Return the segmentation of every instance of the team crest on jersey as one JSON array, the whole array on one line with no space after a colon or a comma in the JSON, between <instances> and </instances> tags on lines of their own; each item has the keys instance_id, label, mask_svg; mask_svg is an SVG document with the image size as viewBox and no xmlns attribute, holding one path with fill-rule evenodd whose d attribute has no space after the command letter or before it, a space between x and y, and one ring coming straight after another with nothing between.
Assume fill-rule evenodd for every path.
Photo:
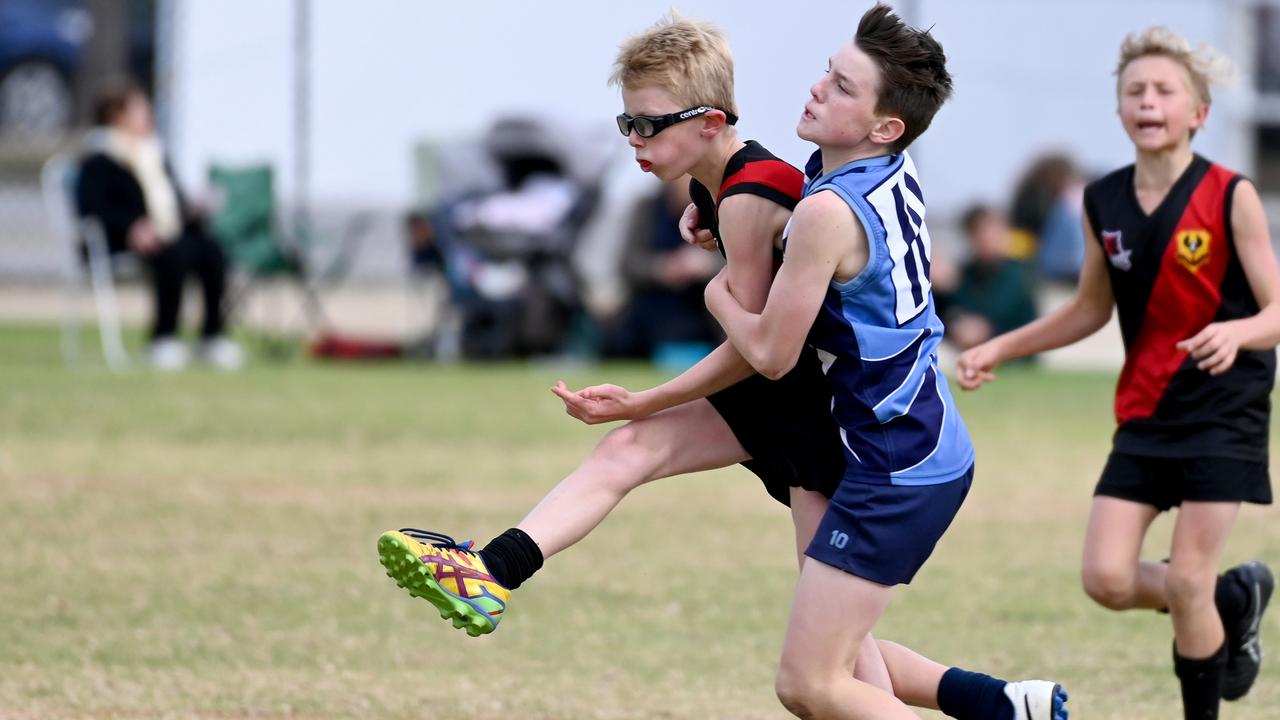
<instances>
[{"instance_id":1,"label":"team crest on jersey","mask_svg":"<svg viewBox=\"0 0 1280 720\"><path fill-rule=\"evenodd\" d=\"M1123 248L1121 231L1110 231L1102 230L1101 237L1105 251L1112 266L1122 271L1129 271L1132 265L1131 256L1131 250Z\"/></svg>"},{"instance_id":2,"label":"team crest on jersey","mask_svg":"<svg viewBox=\"0 0 1280 720\"><path fill-rule=\"evenodd\" d=\"M1211 234L1205 229L1193 229L1179 232L1175 238L1177 246L1177 259L1185 268L1195 273L1210 260Z\"/></svg>"}]
</instances>

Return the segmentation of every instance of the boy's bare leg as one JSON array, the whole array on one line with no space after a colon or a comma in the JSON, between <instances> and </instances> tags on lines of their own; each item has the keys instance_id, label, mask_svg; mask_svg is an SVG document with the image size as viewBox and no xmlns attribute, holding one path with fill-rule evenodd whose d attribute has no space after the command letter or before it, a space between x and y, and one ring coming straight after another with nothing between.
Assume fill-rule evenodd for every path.
<instances>
[{"instance_id":1,"label":"boy's bare leg","mask_svg":"<svg viewBox=\"0 0 1280 720\"><path fill-rule=\"evenodd\" d=\"M939 710L939 692L944 676L951 668L934 661L902 645L884 640L878 640L868 634L859 647L851 672L855 679L890 693L909 706ZM827 499L819 493L793 488L791 494L791 506L796 529L797 551L802 569L806 563L816 562L803 555L814 535L828 504ZM1015 684L1020 692L1042 692L1038 685L1049 685L1041 680ZM1050 707L1044 711L1045 718L1053 714L1053 700L1049 699Z\"/></svg>"},{"instance_id":2,"label":"boy's bare leg","mask_svg":"<svg viewBox=\"0 0 1280 720\"><path fill-rule=\"evenodd\" d=\"M916 705L898 693L894 683L879 641L869 633L860 645L852 672L853 677L863 682L878 688L893 695L909 705Z\"/></svg>"},{"instance_id":3,"label":"boy's bare leg","mask_svg":"<svg viewBox=\"0 0 1280 720\"><path fill-rule=\"evenodd\" d=\"M629 423L606 434L583 462L548 493L517 526L536 542L545 559L578 542L599 524L629 491L651 480L732 465L750 458L725 421L706 399L698 399Z\"/></svg>"},{"instance_id":4,"label":"boy's bare leg","mask_svg":"<svg viewBox=\"0 0 1280 720\"><path fill-rule=\"evenodd\" d=\"M1213 502L1185 502L1179 510L1174 530L1169 566L1165 580L1165 585L1178 653L1185 657L1207 657L1222 647L1225 637L1221 620L1216 608L1214 594L1217 577L1217 568L1239 509L1239 503Z\"/></svg>"},{"instance_id":5,"label":"boy's bare leg","mask_svg":"<svg viewBox=\"0 0 1280 720\"><path fill-rule=\"evenodd\" d=\"M408 529L383 533L378 544L380 561L399 586L434 605L443 617L473 636L494 631L504 615L510 594L542 566L544 559L581 540L634 488L652 479L730 465L749 457L710 402L699 399L633 422L609 432L575 471L555 486L516 528L509 529L477 551L435 531Z\"/></svg>"},{"instance_id":6,"label":"boy's bare leg","mask_svg":"<svg viewBox=\"0 0 1280 720\"><path fill-rule=\"evenodd\" d=\"M1184 502L1177 516L1165 585L1165 592L1174 630L1174 669L1180 683L1185 717L1189 719L1217 718L1223 690L1224 671L1228 658L1225 630L1215 602L1218 565L1239 509L1239 502Z\"/></svg>"},{"instance_id":7,"label":"boy's bare leg","mask_svg":"<svg viewBox=\"0 0 1280 720\"><path fill-rule=\"evenodd\" d=\"M814 536L828 505L828 499L819 492L793 487L790 493L791 508L795 530L798 566L802 569L807 559L804 553ZM850 670L855 678L893 694L894 689L890 681L890 676L875 642L870 636L862 644Z\"/></svg>"},{"instance_id":8,"label":"boy's bare leg","mask_svg":"<svg viewBox=\"0 0 1280 720\"><path fill-rule=\"evenodd\" d=\"M848 668L890 599L892 589L857 577L817 561L807 560L804 565L796 591L776 683L777 694L783 705L797 717L837 720L913 720L917 717L900 701L888 692L850 676Z\"/></svg>"},{"instance_id":9,"label":"boy's bare leg","mask_svg":"<svg viewBox=\"0 0 1280 720\"><path fill-rule=\"evenodd\" d=\"M1100 605L1115 610L1139 608L1162 609L1168 606L1165 594L1165 574L1167 569L1163 563L1138 562L1145 533L1160 512L1153 506L1112 497L1096 496L1092 503L1086 536L1082 566L1082 580L1086 593Z\"/></svg>"},{"instance_id":10,"label":"boy's bare leg","mask_svg":"<svg viewBox=\"0 0 1280 720\"><path fill-rule=\"evenodd\" d=\"M891 641L880 639L877 644L882 661L890 678L895 695L906 704L916 707L938 710L938 689L943 676L949 668L925 657L906 647Z\"/></svg>"},{"instance_id":11,"label":"boy's bare leg","mask_svg":"<svg viewBox=\"0 0 1280 720\"><path fill-rule=\"evenodd\" d=\"M811 542L826 511L829 501L825 496L818 492L792 487L790 491L790 500L795 532L798 567L802 568L806 560L805 552Z\"/></svg>"}]
</instances>

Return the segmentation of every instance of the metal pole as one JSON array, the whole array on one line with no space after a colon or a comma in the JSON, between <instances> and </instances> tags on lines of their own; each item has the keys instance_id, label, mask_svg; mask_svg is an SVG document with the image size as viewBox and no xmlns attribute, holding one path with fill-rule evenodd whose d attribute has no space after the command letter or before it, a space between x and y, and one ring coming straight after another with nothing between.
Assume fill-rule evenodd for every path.
<instances>
[{"instance_id":1,"label":"metal pole","mask_svg":"<svg viewBox=\"0 0 1280 720\"><path fill-rule=\"evenodd\" d=\"M88 0L84 7L92 21L92 33L85 48L77 76L77 88L78 118L83 125L91 124L95 96L100 92L107 81L118 79L126 73L127 63L127 43L125 19L125 3L121 0Z\"/></svg>"},{"instance_id":2,"label":"metal pole","mask_svg":"<svg viewBox=\"0 0 1280 720\"><path fill-rule=\"evenodd\" d=\"M176 58L175 35L177 31L176 4L173 0L159 0L156 6L154 28L155 49L153 67L154 84L153 99L156 126L159 134L165 139L167 152L172 161L177 161L176 151L180 146L180 139L177 134L179 124L176 120L176 103L174 81Z\"/></svg>"},{"instance_id":3,"label":"metal pole","mask_svg":"<svg viewBox=\"0 0 1280 720\"><path fill-rule=\"evenodd\" d=\"M296 240L305 244L310 231L310 194L309 189L310 159L309 155L310 147L310 0L295 0L294 57L294 136L293 141L295 191L294 196L293 233Z\"/></svg>"}]
</instances>

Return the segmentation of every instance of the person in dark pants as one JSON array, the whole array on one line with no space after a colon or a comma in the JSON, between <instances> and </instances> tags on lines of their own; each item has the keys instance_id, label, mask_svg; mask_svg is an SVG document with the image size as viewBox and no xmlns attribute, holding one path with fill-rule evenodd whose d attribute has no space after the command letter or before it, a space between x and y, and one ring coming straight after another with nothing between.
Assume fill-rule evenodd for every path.
<instances>
[{"instance_id":1,"label":"person in dark pants","mask_svg":"<svg viewBox=\"0 0 1280 720\"><path fill-rule=\"evenodd\" d=\"M223 299L226 286L227 262L220 246L205 230L200 217L192 210L181 193L155 134L149 98L138 85L124 81L103 89L94 106L96 127L88 133L76 187L76 199L79 215L100 221L111 253L131 251L146 261L154 291L154 315L148 359L156 369L177 370L188 365L188 351L177 335L185 279L193 274L199 278L203 290L204 312L198 357L216 368L230 370L241 366L244 358L239 347L224 335Z\"/></svg>"}]
</instances>

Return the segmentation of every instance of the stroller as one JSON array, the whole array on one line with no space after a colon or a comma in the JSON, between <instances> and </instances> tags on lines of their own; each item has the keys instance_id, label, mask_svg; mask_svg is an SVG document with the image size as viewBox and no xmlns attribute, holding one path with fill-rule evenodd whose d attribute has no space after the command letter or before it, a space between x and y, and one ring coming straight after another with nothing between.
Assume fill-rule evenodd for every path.
<instances>
[{"instance_id":1,"label":"stroller","mask_svg":"<svg viewBox=\"0 0 1280 720\"><path fill-rule=\"evenodd\" d=\"M488 360L549 355L563 351L581 310L580 282L571 259L582 227L595 208L600 194L598 173L575 173L568 163L567 152L541 123L529 118L512 117L496 122L482 143L482 154L469 160L467 171L487 172L489 180L451 197L443 196L432 217L453 306L457 314L458 351L463 358ZM445 185L454 179L442 172Z\"/></svg>"}]
</instances>

